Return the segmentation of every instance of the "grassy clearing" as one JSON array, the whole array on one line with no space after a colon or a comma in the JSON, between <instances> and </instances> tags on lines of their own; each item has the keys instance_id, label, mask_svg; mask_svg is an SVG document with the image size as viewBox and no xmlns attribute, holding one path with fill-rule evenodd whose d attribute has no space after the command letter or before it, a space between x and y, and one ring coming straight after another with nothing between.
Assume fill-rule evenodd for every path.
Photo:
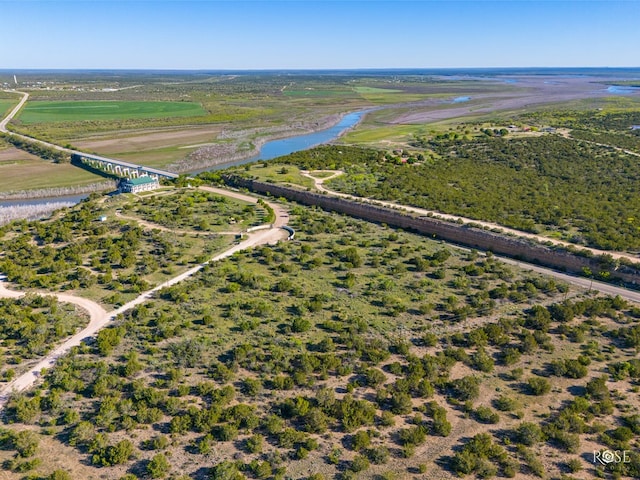
<instances>
[{"instance_id":1,"label":"grassy clearing","mask_svg":"<svg viewBox=\"0 0 640 480\"><path fill-rule=\"evenodd\" d=\"M141 164L146 166L163 168L186 157L193 149L186 149L182 147L176 146L174 147L165 147L154 149L147 149L140 151L114 152L112 155L116 158L129 162Z\"/></svg>"},{"instance_id":2,"label":"grassy clearing","mask_svg":"<svg viewBox=\"0 0 640 480\"><path fill-rule=\"evenodd\" d=\"M308 97L315 98L313 97L327 98L349 96L353 96L353 92L349 90L337 90L323 89L308 88L304 89L287 89L282 92L286 97Z\"/></svg>"},{"instance_id":3,"label":"grassy clearing","mask_svg":"<svg viewBox=\"0 0 640 480\"><path fill-rule=\"evenodd\" d=\"M87 185L104 180L101 176L95 175L83 169L67 164L57 164L38 158L11 146L0 150L0 192L4 192Z\"/></svg>"},{"instance_id":4,"label":"grassy clearing","mask_svg":"<svg viewBox=\"0 0 640 480\"><path fill-rule=\"evenodd\" d=\"M329 171L315 170L310 172L313 177L320 179L327 178L331 176L335 175L336 171Z\"/></svg>"},{"instance_id":5,"label":"grassy clearing","mask_svg":"<svg viewBox=\"0 0 640 480\"><path fill-rule=\"evenodd\" d=\"M205 111L200 104L189 102L160 102L112 101L83 101L61 102L38 101L27 103L19 115L19 120L24 124L59 122L77 122L82 121L136 119L175 117L186 117L206 115Z\"/></svg>"},{"instance_id":6,"label":"grassy clearing","mask_svg":"<svg viewBox=\"0 0 640 480\"><path fill-rule=\"evenodd\" d=\"M268 163L258 163L230 169L228 171L238 171L249 175L255 179L268 182L300 185L309 188L313 188L314 184L313 180L307 177L300 175L300 170L297 166L279 164L270 162Z\"/></svg>"},{"instance_id":7,"label":"grassy clearing","mask_svg":"<svg viewBox=\"0 0 640 480\"><path fill-rule=\"evenodd\" d=\"M391 144L405 144L409 139L415 135L424 135L428 130L426 126L422 125L391 125L375 127L374 125L368 124L349 131L338 139L340 143L360 145L388 146Z\"/></svg>"},{"instance_id":8,"label":"grassy clearing","mask_svg":"<svg viewBox=\"0 0 640 480\"><path fill-rule=\"evenodd\" d=\"M5 115L15 106L17 102L12 100L1 98L0 99L0 118L4 118Z\"/></svg>"},{"instance_id":9,"label":"grassy clearing","mask_svg":"<svg viewBox=\"0 0 640 480\"><path fill-rule=\"evenodd\" d=\"M353 88L357 93L362 94L372 94L393 93L402 93L403 90L388 88L371 87L365 86L357 86Z\"/></svg>"},{"instance_id":10,"label":"grassy clearing","mask_svg":"<svg viewBox=\"0 0 640 480\"><path fill-rule=\"evenodd\" d=\"M209 192L186 190L167 195L158 195L126 207L127 216L133 214L144 220L149 221L172 230L189 230L202 233L206 232L237 231L261 224L266 216L266 211L258 205L218 195Z\"/></svg>"}]
</instances>

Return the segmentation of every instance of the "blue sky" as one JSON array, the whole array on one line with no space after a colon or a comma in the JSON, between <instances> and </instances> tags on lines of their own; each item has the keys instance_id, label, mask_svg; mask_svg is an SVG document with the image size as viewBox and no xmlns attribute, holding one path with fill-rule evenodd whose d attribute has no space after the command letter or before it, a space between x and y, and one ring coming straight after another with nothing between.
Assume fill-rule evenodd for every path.
<instances>
[{"instance_id":1,"label":"blue sky","mask_svg":"<svg viewBox=\"0 0 640 480\"><path fill-rule=\"evenodd\" d=\"M640 66L640 1L478 0L400 1L353 0L229 1L102 1L98 0L68 1L0 0L0 68L247 69L517 67Z\"/></svg>"}]
</instances>

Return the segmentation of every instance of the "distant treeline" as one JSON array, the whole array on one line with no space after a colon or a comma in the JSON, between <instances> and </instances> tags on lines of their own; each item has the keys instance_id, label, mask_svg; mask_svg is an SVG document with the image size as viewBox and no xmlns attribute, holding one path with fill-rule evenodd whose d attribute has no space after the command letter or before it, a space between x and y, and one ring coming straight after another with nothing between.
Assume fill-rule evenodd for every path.
<instances>
[{"instance_id":1,"label":"distant treeline","mask_svg":"<svg viewBox=\"0 0 640 480\"><path fill-rule=\"evenodd\" d=\"M46 160L50 160L56 163L70 163L70 156L67 152L59 151L36 142L30 141L18 136L5 134L0 134L0 137L17 148Z\"/></svg>"}]
</instances>

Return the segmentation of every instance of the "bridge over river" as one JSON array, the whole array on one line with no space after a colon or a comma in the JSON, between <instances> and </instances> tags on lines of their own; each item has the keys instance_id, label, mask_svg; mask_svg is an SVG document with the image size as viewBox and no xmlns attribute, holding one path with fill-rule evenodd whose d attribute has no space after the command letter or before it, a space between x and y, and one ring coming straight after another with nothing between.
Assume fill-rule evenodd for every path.
<instances>
[{"instance_id":1,"label":"bridge over river","mask_svg":"<svg viewBox=\"0 0 640 480\"><path fill-rule=\"evenodd\" d=\"M144 176L148 176L156 179L163 178L173 179L178 178L177 174L159 169L131 163L123 161L77 151L71 151L71 163L77 165L82 164L120 176L131 178L136 178Z\"/></svg>"}]
</instances>

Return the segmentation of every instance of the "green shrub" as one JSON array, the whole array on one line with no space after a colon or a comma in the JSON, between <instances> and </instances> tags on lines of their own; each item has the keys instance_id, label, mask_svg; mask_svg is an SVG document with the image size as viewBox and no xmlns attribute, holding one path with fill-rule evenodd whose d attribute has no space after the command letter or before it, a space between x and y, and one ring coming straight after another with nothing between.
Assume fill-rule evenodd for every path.
<instances>
[{"instance_id":1,"label":"green shrub","mask_svg":"<svg viewBox=\"0 0 640 480\"><path fill-rule=\"evenodd\" d=\"M543 433L540 427L536 424L528 422L523 422L516 428L515 433L515 440L516 442L524 445L531 446L536 444L542 441L544 437Z\"/></svg>"},{"instance_id":2,"label":"green shrub","mask_svg":"<svg viewBox=\"0 0 640 480\"><path fill-rule=\"evenodd\" d=\"M482 423L488 423L493 424L498 423L500 419L499 415L490 408L485 406L480 406L475 410L474 415L477 420Z\"/></svg>"},{"instance_id":3,"label":"green shrub","mask_svg":"<svg viewBox=\"0 0 640 480\"><path fill-rule=\"evenodd\" d=\"M349 470L355 473L361 472L369 468L370 463L367 457L363 455L357 455L354 459L349 466Z\"/></svg>"},{"instance_id":4,"label":"green shrub","mask_svg":"<svg viewBox=\"0 0 640 480\"><path fill-rule=\"evenodd\" d=\"M527 382L529 389L530 393L536 396L541 396L546 394L550 392L551 388L549 381L543 378L539 377L531 377Z\"/></svg>"},{"instance_id":5,"label":"green shrub","mask_svg":"<svg viewBox=\"0 0 640 480\"><path fill-rule=\"evenodd\" d=\"M146 470L151 478L164 478L168 473L171 468L169 463L164 454L160 453L155 455L147 465Z\"/></svg>"},{"instance_id":6,"label":"green shrub","mask_svg":"<svg viewBox=\"0 0 640 480\"><path fill-rule=\"evenodd\" d=\"M264 443L264 437L261 435L254 435L250 437L245 441L245 447L248 453L261 453Z\"/></svg>"}]
</instances>

